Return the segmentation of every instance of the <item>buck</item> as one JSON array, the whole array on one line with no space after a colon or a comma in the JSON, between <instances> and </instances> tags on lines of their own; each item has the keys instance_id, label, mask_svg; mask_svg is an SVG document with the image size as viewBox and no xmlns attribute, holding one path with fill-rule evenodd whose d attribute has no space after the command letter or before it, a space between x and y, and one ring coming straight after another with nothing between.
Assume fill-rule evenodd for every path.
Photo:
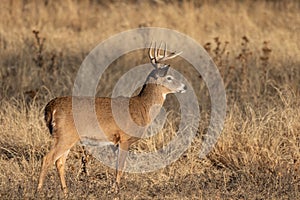
<instances>
[{"instance_id":1,"label":"buck","mask_svg":"<svg viewBox=\"0 0 300 200\"><path fill-rule=\"evenodd\" d=\"M116 165L116 178L114 182L114 187L118 193L120 181L125 164L127 153L131 145L140 139L137 135L126 133L123 129L119 127L114 117L112 109L112 102L122 105L125 101L129 102L128 107L130 115L132 121L139 126L146 127L150 125L151 121L155 116L151 116L151 110L153 106L158 106L161 108L165 100L167 94L172 93L184 93L187 89L185 84L184 84L169 73L169 65L162 63L181 54L173 52L168 55L166 46L161 50L161 44L158 48L151 45L148 53L151 63L154 68L147 78L139 94L133 97L118 97L114 98L100 97L94 99L97 119L100 126L106 137L106 141L101 137L94 137L89 139L99 142L103 141L112 143L118 147L118 157ZM58 97L51 100L45 107L45 121L50 133L54 138L54 144L51 150L44 156L38 184L37 191L41 190L47 171L51 165L56 164L61 183L61 188L66 196L68 192L65 179L65 167L66 159L71 148L79 141L86 144L89 138L85 138L85 136L79 135L75 126L72 105L72 96L66 97ZM90 124L86 123L87 131ZM126 122L128 118L120 119ZM83 98L82 105L85 102ZM159 114L156 111L155 115Z\"/></svg>"}]
</instances>

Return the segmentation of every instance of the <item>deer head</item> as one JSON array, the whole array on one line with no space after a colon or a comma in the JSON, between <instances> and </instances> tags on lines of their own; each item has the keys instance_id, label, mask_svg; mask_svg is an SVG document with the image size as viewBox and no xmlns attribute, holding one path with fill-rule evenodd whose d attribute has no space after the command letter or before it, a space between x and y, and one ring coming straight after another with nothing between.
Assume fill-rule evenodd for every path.
<instances>
[{"instance_id":1,"label":"deer head","mask_svg":"<svg viewBox=\"0 0 300 200\"><path fill-rule=\"evenodd\" d=\"M164 95L168 94L169 93L184 93L187 89L185 85L179 80L169 73L168 74L169 70L170 65L168 65L161 62L163 62L168 60L174 58L182 53L182 52L177 53L173 52L169 54L167 54L167 46L165 43L165 47L161 55L161 51L162 44L160 44L158 48L154 44L154 48L152 48L152 43L151 45L148 54L152 65L155 69L150 73L146 81L147 84L153 84L160 85L162 86L164 91L163 90Z\"/></svg>"}]
</instances>

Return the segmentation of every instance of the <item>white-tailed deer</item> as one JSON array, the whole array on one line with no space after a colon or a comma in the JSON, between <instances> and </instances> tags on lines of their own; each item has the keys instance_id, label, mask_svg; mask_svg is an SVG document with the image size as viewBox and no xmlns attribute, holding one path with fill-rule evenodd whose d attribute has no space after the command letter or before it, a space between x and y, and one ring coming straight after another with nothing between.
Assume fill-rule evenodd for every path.
<instances>
[{"instance_id":1,"label":"white-tailed deer","mask_svg":"<svg viewBox=\"0 0 300 200\"><path fill-rule=\"evenodd\" d=\"M150 116L151 107L159 105L161 108L165 100L166 95L170 93L182 93L186 91L186 86L172 76L168 74L169 65L163 64L162 62L180 55L175 53L167 54L166 45L161 55L161 46L152 48L152 44L148 51L151 63L155 69L149 74L144 84L142 89L138 95L130 98L124 97L108 98L100 97L94 99L97 118L98 122L108 141L119 146L116 177L115 185L118 192L118 189L128 150L133 143L140 139L133 134L129 134L123 131L117 124L113 116L112 106L112 102L122 104L125 99L129 103L129 111L132 121L136 124L143 127L150 125L151 120L155 116ZM41 190L48 168L55 163L60 178L62 190L66 195L68 191L65 180L64 173L65 164L67 156L70 150L78 141L82 140L82 136L79 135L75 126L74 121L72 107L72 97L60 97L52 99L45 107L45 120L48 128L55 141L53 147L48 154L44 157L38 184L37 191ZM88 122L86 125L88 131ZM129 120L125 118L124 121Z\"/></svg>"}]
</instances>

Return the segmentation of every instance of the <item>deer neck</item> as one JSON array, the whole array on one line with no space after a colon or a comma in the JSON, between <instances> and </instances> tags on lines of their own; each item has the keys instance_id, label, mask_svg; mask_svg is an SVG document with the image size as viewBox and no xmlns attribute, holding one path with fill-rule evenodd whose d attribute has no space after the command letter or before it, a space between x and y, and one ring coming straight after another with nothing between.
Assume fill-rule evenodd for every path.
<instances>
[{"instance_id":1,"label":"deer neck","mask_svg":"<svg viewBox=\"0 0 300 200\"><path fill-rule=\"evenodd\" d=\"M151 83L149 84L145 84L142 89L138 96L142 102L150 107L151 107L154 105L158 105L162 106L165 100L167 92L165 90L163 86L157 84Z\"/></svg>"},{"instance_id":2,"label":"deer neck","mask_svg":"<svg viewBox=\"0 0 300 200\"><path fill-rule=\"evenodd\" d=\"M134 98L135 100L134 102L139 105L137 110L136 110L139 114L143 115L143 122L138 123L138 124L142 124L144 126L149 124L152 120L156 118L156 117L159 113L165 100L166 93L166 89L163 86L151 83L149 84L144 85L139 95Z\"/></svg>"}]
</instances>

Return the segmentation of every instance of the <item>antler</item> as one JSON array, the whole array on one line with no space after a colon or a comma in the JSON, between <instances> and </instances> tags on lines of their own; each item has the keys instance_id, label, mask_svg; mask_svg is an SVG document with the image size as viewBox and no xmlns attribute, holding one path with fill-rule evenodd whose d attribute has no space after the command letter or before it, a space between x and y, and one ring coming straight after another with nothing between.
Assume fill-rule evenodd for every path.
<instances>
[{"instance_id":1,"label":"antler","mask_svg":"<svg viewBox=\"0 0 300 200\"><path fill-rule=\"evenodd\" d=\"M155 66L159 63L173 58L177 56L183 52L175 53L177 52L173 52L168 55L167 52L167 45L165 42L165 47L163 51L163 55L161 55L161 50L162 44L161 42L158 48L156 46L156 41L154 44L154 49L152 47L152 41L151 43L148 54L152 64ZM154 55L152 53L152 49L153 49Z\"/></svg>"}]
</instances>

